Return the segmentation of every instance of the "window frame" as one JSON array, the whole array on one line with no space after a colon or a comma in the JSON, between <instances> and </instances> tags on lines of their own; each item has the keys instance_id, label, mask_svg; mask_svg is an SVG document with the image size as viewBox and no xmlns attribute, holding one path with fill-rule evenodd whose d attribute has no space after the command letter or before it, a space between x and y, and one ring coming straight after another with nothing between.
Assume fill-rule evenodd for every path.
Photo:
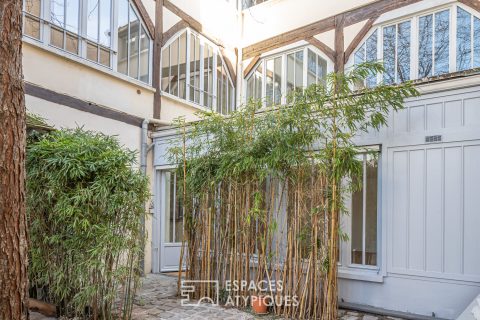
<instances>
[{"instance_id":1,"label":"window frame","mask_svg":"<svg viewBox=\"0 0 480 320\"><path fill-rule=\"evenodd\" d=\"M406 21L411 21L410 32L410 80L421 80L418 75L419 69L419 59L418 55L419 45L419 39L418 35L420 18L430 15L436 16L435 14L449 9L449 47L448 52L449 56L448 60L449 66L449 70L446 74L458 72L456 63L457 59L456 51L457 49L457 8L460 8L468 13L473 17L480 19L480 14L467 6L457 2L450 2L452 3L443 4L433 8L424 8L417 11L406 13L400 12L394 16L394 14L389 14L384 20L380 19L378 23L373 25L369 31L348 58L346 68L354 66L354 57L356 52L360 49L375 30L379 30L378 37L378 44L377 53L378 61L383 63L383 54L384 48L383 44L384 38L383 29L386 27L396 25ZM378 85L383 79L383 73L376 76ZM432 43L432 49L435 45L435 39L433 36ZM427 78L440 76L435 76L433 66L432 75ZM432 57L436 53L432 51Z\"/></svg>"},{"instance_id":2,"label":"window frame","mask_svg":"<svg viewBox=\"0 0 480 320\"><path fill-rule=\"evenodd\" d=\"M369 153L376 153L378 157L377 160L377 193L376 238L376 265L358 264L352 262L352 195L345 196L345 206L350 215L342 215L341 220L341 228L349 237L347 241L340 241L339 272L340 277L381 282L383 278L381 271L384 265L382 248L387 244L382 244L382 199L382 160L383 154L382 145L377 144L373 145L357 146L358 155L365 155ZM365 205L362 218L364 222L362 226L362 246L366 248L365 237ZM363 190L365 186L366 180L364 175ZM362 197L365 198L365 192Z\"/></svg>"},{"instance_id":3,"label":"window frame","mask_svg":"<svg viewBox=\"0 0 480 320\"><path fill-rule=\"evenodd\" d=\"M227 99L226 114L230 113L236 109L236 88L233 81L224 59L218 46L204 36L190 28L185 28L176 33L164 43L161 49L161 58L164 62L164 51L184 33L186 33L186 54L185 83L186 93L185 98L172 94L161 89L161 94L170 98L190 105L196 108L204 110L214 111L218 113L217 103L218 99L218 77L217 73L218 63L220 62L222 67L225 71L226 77L228 79L226 89L227 87L226 95ZM194 87L190 84L192 75L191 74L191 42L192 36L198 38L200 46L199 51L200 55L199 60L194 61L200 61L200 74L198 87ZM205 85L205 59L204 55L205 51L205 43L212 49L213 60L212 67L212 92L205 92ZM199 92L199 101L195 103L195 99L190 100L190 87ZM206 93L212 100L212 108L207 106L208 101L204 101ZM160 66L160 83L163 78L163 66ZM233 99L230 100L229 92L230 87L233 88ZM171 69L171 57L169 56L168 68Z\"/></svg>"},{"instance_id":4,"label":"window frame","mask_svg":"<svg viewBox=\"0 0 480 320\"><path fill-rule=\"evenodd\" d=\"M127 0L129 5L138 17L140 23L140 27L139 35L142 27L144 30L149 42L148 71L148 81L141 81L140 77L134 78L119 71L117 67L118 53L118 10L119 6L117 0L111 0L111 5L110 10L111 14L110 25L110 33L111 42L110 47L106 47L98 42L94 42L87 37L87 18L88 8L87 1L79 0L79 23L77 36L79 40L78 45L78 53L76 54L59 47L52 45L50 41L51 30L54 24L50 22L51 16L51 0L40 0L40 18L26 12L26 1L24 0L22 4L22 16L24 20L26 16L32 16L40 20L40 36L38 39L29 35L24 32L24 23L22 26L22 39L31 44L39 46L45 49L59 54L63 56L95 68L105 71L110 74L112 72L122 78L126 77L130 81L137 83L142 86L151 87L153 76L153 42L147 27L134 3L130 0ZM96 43L98 52L100 47L109 49L110 55L110 66L107 66L97 61L91 60L87 58L87 42ZM55 28L61 29L65 33L73 33L55 25Z\"/></svg>"},{"instance_id":5,"label":"window frame","mask_svg":"<svg viewBox=\"0 0 480 320\"><path fill-rule=\"evenodd\" d=\"M266 106L266 62L281 57L282 61L281 66L282 66L281 87L281 95L280 104L283 105L287 103L287 61L287 56L302 51L303 53L303 64L302 71L303 69L302 88L306 88L308 81L308 50L310 50L325 61L327 65L326 74L327 74L333 71L333 62L322 52L317 48L311 45L302 45L298 46L292 47L287 50L281 51L274 53L268 53L261 56L259 60L245 77L243 77L242 96L242 101L246 102L248 98L247 95L247 83L250 78L255 72L260 64L263 64L262 85L261 95L262 105Z\"/></svg>"}]
</instances>

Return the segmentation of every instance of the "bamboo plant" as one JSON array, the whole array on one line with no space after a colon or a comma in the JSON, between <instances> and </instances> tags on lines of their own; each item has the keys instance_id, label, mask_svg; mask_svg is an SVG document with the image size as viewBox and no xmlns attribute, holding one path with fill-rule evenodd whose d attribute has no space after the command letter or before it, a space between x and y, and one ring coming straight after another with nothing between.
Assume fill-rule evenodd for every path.
<instances>
[{"instance_id":1,"label":"bamboo plant","mask_svg":"<svg viewBox=\"0 0 480 320\"><path fill-rule=\"evenodd\" d=\"M354 138L361 132L377 130L386 125L389 113L402 109L405 99L418 94L410 81L396 86L379 85L357 90L358 84L364 83L366 78L384 71L379 63L360 64L344 73L329 73L324 82L289 94L286 105L265 107L261 101L251 101L227 117L214 113L205 112L199 113L200 120L187 128L183 120L178 120L181 145L171 148L171 155L179 165L177 175L184 182L178 186L184 208L185 279L196 280L218 280L226 303L233 294L248 298L255 292L248 288L241 288L235 292L227 292L224 286L227 280L250 281L282 281L283 287L268 291L273 298L272 309L274 313L288 318L311 319L337 319L337 270L339 239L344 237L339 222L340 214L345 211L344 196L360 187L357 180L362 168L356 157ZM198 287L194 297L213 296L214 290L208 284ZM248 307L248 300L241 299L234 304L240 307ZM288 303L285 297L296 297L298 303Z\"/></svg>"}]
</instances>

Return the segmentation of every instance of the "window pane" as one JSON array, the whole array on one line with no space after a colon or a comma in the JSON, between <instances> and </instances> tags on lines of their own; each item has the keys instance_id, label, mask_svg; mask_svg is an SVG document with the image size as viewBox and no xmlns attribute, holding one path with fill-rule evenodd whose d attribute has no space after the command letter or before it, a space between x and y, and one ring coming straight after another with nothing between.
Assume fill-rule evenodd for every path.
<instances>
[{"instance_id":1,"label":"window pane","mask_svg":"<svg viewBox=\"0 0 480 320\"><path fill-rule=\"evenodd\" d=\"M352 228L351 231L351 262L354 264L362 264L363 238L363 174L358 178L362 186L359 190L355 191L352 195L351 223ZM359 155L358 157L363 163L363 155Z\"/></svg>"},{"instance_id":2,"label":"window pane","mask_svg":"<svg viewBox=\"0 0 480 320\"><path fill-rule=\"evenodd\" d=\"M51 4L50 17L52 23L63 28L65 28L65 0L51 0ZM61 47L63 48L63 44Z\"/></svg>"},{"instance_id":3,"label":"window pane","mask_svg":"<svg viewBox=\"0 0 480 320\"><path fill-rule=\"evenodd\" d=\"M181 199L182 199L182 195L180 194L181 190L180 191L179 185L180 181L177 181L177 179L175 179L175 235L173 241L177 243L182 241L183 237L183 207ZM175 177L176 178L176 174Z\"/></svg>"},{"instance_id":4,"label":"window pane","mask_svg":"<svg viewBox=\"0 0 480 320\"><path fill-rule=\"evenodd\" d=\"M186 97L186 62L187 42L186 33L183 33L179 38L179 90L178 88L180 98L185 99Z\"/></svg>"},{"instance_id":5,"label":"window pane","mask_svg":"<svg viewBox=\"0 0 480 320\"><path fill-rule=\"evenodd\" d=\"M130 5L129 22L130 30L129 47L130 45L129 54L129 76L137 79L139 75L138 65L139 61L139 44L140 22L135 12Z\"/></svg>"},{"instance_id":6,"label":"window pane","mask_svg":"<svg viewBox=\"0 0 480 320\"><path fill-rule=\"evenodd\" d=\"M102 48L100 48L100 60L99 62L104 65L108 67L110 67L110 50Z\"/></svg>"},{"instance_id":7,"label":"window pane","mask_svg":"<svg viewBox=\"0 0 480 320\"><path fill-rule=\"evenodd\" d=\"M149 48L150 40L147 34L145 29L141 26L140 41L140 50L141 48L140 55L140 75L139 79L144 82L147 83L149 82Z\"/></svg>"},{"instance_id":8,"label":"window pane","mask_svg":"<svg viewBox=\"0 0 480 320\"><path fill-rule=\"evenodd\" d=\"M217 82L217 89L216 87L217 93L217 107L216 111L221 114L222 109L221 109L223 101L222 82L222 64L221 59L219 55L217 55L217 66L216 70Z\"/></svg>"},{"instance_id":9,"label":"window pane","mask_svg":"<svg viewBox=\"0 0 480 320\"><path fill-rule=\"evenodd\" d=\"M41 0L26 0L24 1L25 5L25 11L28 13L37 17L40 17L41 4Z\"/></svg>"},{"instance_id":10,"label":"window pane","mask_svg":"<svg viewBox=\"0 0 480 320\"><path fill-rule=\"evenodd\" d=\"M247 101L250 99L254 98L254 88L255 84L254 83L255 75L253 74L247 79L247 83L246 96Z\"/></svg>"},{"instance_id":11,"label":"window pane","mask_svg":"<svg viewBox=\"0 0 480 320\"><path fill-rule=\"evenodd\" d=\"M200 76L200 71L201 63L200 65L201 59L201 54L200 56L201 47L200 43L199 38L196 38L195 47L195 97L194 102L199 103L200 103L200 80L201 74Z\"/></svg>"},{"instance_id":12,"label":"window pane","mask_svg":"<svg viewBox=\"0 0 480 320\"><path fill-rule=\"evenodd\" d=\"M377 31L375 31L366 41L366 61L369 62L373 62L377 61ZM377 78L376 75L369 75L366 80L367 86L372 87L370 86L375 86L377 82Z\"/></svg>"},{"instance_id":13,"label":"window pane","mask_svg":"<svg viewBox=\"0 0 480 320\"><path fill-rule=\"evenodd\" d=\"M467 12L459 7L457 7L457 30L456 43L457 41L456 55L457 71L467 70L471 68L471 15Z\"/></svg>"},{"instance_id":14,"label":"window pane","mask_svg":"<svg viewBox=\"0 0 480 320\"><path fill-rule=\"evenodd\" d=\"M96 44L89 42L87 44L87 59L91 60L96 62L98 58L98 48Z\"/></svg>"},{"instance_id":15,"label":"window pane","mask_svg":"<svg viewBox=\"0 0 480 320\"><path fill-rule=\"evenodd\" d=\"M170 48L170 86L169 85L170 90L169 93L178 96L178 55L179 53L178 48L179 44L179 40L178 38L173 42L171 43Z\"/></svg>"},{"instance_id":16,"label":"window pane","mask_svg":"<svg viewBox=\"0 0 480 320\"><path fill-rule=\"evenodd\" d=\"M212 104L212 91L213 69L213 50L207 43L204 46L204 100L203 102L205 107L211 108Z\"/></svg>"},{"instance_id":17,"label":"window pane","mask_svg":"<svg viewBox=\"0 0 480 320\"><path fill-rule=\"evenodd\" d=\"M79 19L79 0L66 0L66 29L71 32L78 33ZM57 1L59 0L55 0L53 1Z\"/></svg>"},{"instance_id":18,"label":"window pane","mask_svg":"<svg viewBox=\"0 0 480 320\"><path fill-rule=\"evenodd\" d=\"M195 36L196 35L190 35L190 55L189 59L190 69L190 84L189 82L190 88L190 101L194 101L194 97L195 77L194 75L195 71L195 65L196 61L195 56L195 42L198 41Z\"/></svg>"},{"instance_id":19,"label":"window pane","mask_svg":"<svg viewBox=\"0 0 480 320\"><path fill-rule=\"evenodd\" d=\"M418 53L419 65L419 72L418 77L421 78L428 77L432 75L433 60L432 59L433 23L433 15L428 15L419 18L419 49Z\"/></svg>"},{"instance_id":20,"label":"window pane","mask_svg":"<svg viewBox=\"0 0 480 320\"><path fill-rule=\"evenodd\" d=\"M162 75L161 86L161 90L165 92L169 92L170 75L169 62L170 57L169 56L169 48L171 47L166 47L162 52Z\"/></svg>"},{"instance_id":21,"label":"window pane","mask_svg":"<svg viewBox=\"0 0 480 320\"><path fill-rule=\"evenodd\" d=\"M474 40L473 46L474 44L473 61L473 67L476 68L480 67L480 19L474 17Z\"/></svg>"},{"instance_id":22,"label":"window pane","mask_svg":"<svg viewBox=\"0 0 480 320\"><path fill-rule=\"evenodd\" d=\"M364 62L365 62L365 43L355 52L354 59L354 64L360 64Z\"/></svg>"},{"instance_id":23,"label":"window pane","mask_svg":"<svg viewBox=\"0 0 480 320\"><path fill-rule=\"evenodd\" d=\"M303 55L304 57L303 51L299 51L295 53L295 88L302 88L303 86Z\"/></svg>"},{"instance_id":24,"label":"window pane","mask_svg":"<svg viewBox=\"0 0 480 320\"><path fill-rule=\"evenodd\" d=\"M267 106L269 106L273 104L273 85L274 65L274 61L272 58L271 60L267 60L266 65L266 102Z\"/></svg>"},{"instance_id":25,"label":"window pane","mask_svg":"<svg viewBox=\"0 0 480 320\"><path fill-rule=\"evenodd\" d=\"M309 49L308 48L307 69L307 86L309 86L315 83L316 83L317 67L317 58L316 54Z\"/></svg>"},{"instance_id":26,"label":"window pane","mask_svg":"<svg viewBox=\"0 0 480 320\"><path fill-rule=\"evenodd\" d=\"M317 56L317 81L321 81L321 82L325 83L326 79L327 69L327 62L319 56Z\"/></svg>"},{"instance_id":27,"label":"window pane","mask_svg":"<svg viewBox=\"0 0 480 320\"><path fill-rule=\"evenodd\" d=\"M24 26L23 30L24 34L33 37L37 39L40 39L40 20L36 18L26 15L25 14L24 21Z\"/></svg>"},{"instance_id":28,"label":"window pane","mask_svg":"<svg viewBox=\"0 0 480 320\"><path fill-rule=\"evenodd\" d=\"M61 48L63 48L64 42L64 31L60 29L52 27L51 29L50 42L52 45Z\"/></svg>"},{"instance_id":29,"label":"window pane","mask_svg":"<svg viewBox=\"0 0 480 320\"><path fill-rule=\"evenodd\" d=\"M88 0L88 6L87 11L88 9L87 18L87 38L95 42L98 42L98 32L99 10L99 0Z\"/></svg>"},{"instance_id":30,"label":"window pane","mask_svg":"<svg viewBox=\"0 0 480 320\"><path fill-rule=\"evenodd\" d=\"M383 43L383 55L384 65L385 71L383 77L385 84L391 84L395 82L395 63L396 47L395 49L396 41L396 35L395 37L396 30L396 26L390 26L384 28Z\"/></svg>"},{"instance_id":31,"label":"window pane","mask_svg":"<svg viewBox=\"0 0 480 320\"><path fill-rule=\"evenodd\" d=\"M366 154L366 196L365 229L365 264L370 265L377 265L377 195L378 171L377 154Z\"/></svg>"},{"instance_id":32,"label":"window pane","mask_svg":"<svg viewBox=\"0 0 480 320\"><path fill-rule=\"evenodd\" d=\"M449 10L445 10L435 14L435 59L434 74L437 75L447 73L449 72Z\"/></svg>"},{"instance_id":33,"label":"window pane","mask_svg":"<svg viewBox=\"0 0 480 320\"><path fill-rule=\"evenodd\" d=\"M175 203L175 181L174 174L170 172L165 172L165 198L164 216L165 220L164 227L164 242L173 242L174 230Z\"/></svg>"},{"instance_id":34,"label":"window pane","mask_svg":"<svg viewBox=\"0 0 480 320\"><path fill-rule=\"evenodd\" d=\"M65 49L70 52L76 54L78 54L78 46L79 40L77 35L68 33L66 35L66 47Z\"/></svg>"},{"instance_id":35,"label":"window pane","mask_svg":"<svg viewBox=\"0 0 480 320\"><path fill-rule=\"evenodd\" d=\"M254 99L258 99L258 100L262 98L263 78L263 63L261 63L257 68L255 72L255 82Z\"/></svg>"},{"instance_id":36,"label":"window pane","mask_svg":"<svg viewBox=\"0 0 480 320\"><path fill-rule=\"evenodd\" d=\"M287 55L287 93L293 90L295 86L295 57L293 53Z\"/></svg>"},{"instance_id":37,"label":"window pane","mask_svg":"<svg viewBox=\"0 0 480 320\"><path fill-rule=\"evenodd\" d=\"M397 61L397 82L402 82L410 80L410 44L411 25L410 21L409 21L398 24L398 40L397 48L398 52Z\"/></svg>"},{"instance_id":38,"label":"window pane","mask_svg":"<svg viewBox=\"0 0 480 320\"><path fill-rule=\"evenodd\" d=\"M99 43L107 47L111 47L111 0L102 0L100 6L100 16L99 39Z\"/></svg>"},{"instance_id":39,"label":"window pane","mask_svg":"<svg viewBox=\"0 0 480 320\"><path fill-rule=\"evenodd\" d=\"M274 68L274 103L276 104L280 104L281 100L281 91L282 83L281 85L282 79L281 81L282 75L282 59L281 57L277 57L276 59L275 57Z\"/></svg>"},{"instance_id":40,"label":"window pane","mask_svg":"<svg viewBox=\"0 0 480 320\"><path fill-rule=\"evenodd\" d=\"M129 5L127 0L119 0L118 5L119 3L118 30L118 48L117 67L117 71L127 75L128 71L128 21Z\"/></svg>"}]
</instances>

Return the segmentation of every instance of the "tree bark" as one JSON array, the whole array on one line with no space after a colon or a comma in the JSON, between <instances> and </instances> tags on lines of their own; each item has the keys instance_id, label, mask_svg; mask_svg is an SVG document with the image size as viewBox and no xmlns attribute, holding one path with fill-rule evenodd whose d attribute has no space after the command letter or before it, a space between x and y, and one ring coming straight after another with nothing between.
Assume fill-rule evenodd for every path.
<instances>
[{"instance_id":1,"label":"tree bark","mask_svg":"<svg viewBox=\"0 0 480 320\"><path fill-rule=\"evenodd\" d=\"M28 284L27 261L28 241L25 202L25 149L26 141L25 108L21 50L22 46L22 0L1 0L0 5L0 319L28 319Z\"/></svg>"}]
</instances>

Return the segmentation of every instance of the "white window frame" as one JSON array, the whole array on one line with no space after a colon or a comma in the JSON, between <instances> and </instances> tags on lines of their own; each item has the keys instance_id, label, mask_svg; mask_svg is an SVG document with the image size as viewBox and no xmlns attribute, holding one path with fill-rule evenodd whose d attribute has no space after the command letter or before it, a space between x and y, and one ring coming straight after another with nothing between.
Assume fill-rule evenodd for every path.
<instances>
[{"instance_id":1,"label":"white window frame","mask_svg":"<svg viewBox=\"0 0 480 320\"><path fill-rule=\"evenodd\" d=\"M419 42L418 35L419 29L419 19L424 16L433 15L433 29L434 27L436 13L449 9L449 69L448 73L452 73L457 72L456 62L456 58L457 9L459 7L472 15L472 20L474 16L480 19L480 14L472 9L458 2L450 2L433 8L425 8L415 12L411 12L405 15L402 10L394 13L389 13L385 15L385 19L380 18L378 23L372 26L371 30L366 34L360 43L351 54L346 64L346 68L354 66L354 56L357 51L365 42L375 30L379 30L377 42L378 41L377 57L379 62L383 62L383 28L401 23L407 21L411 21L411 26L410 65L410 80L418 80L418 68L419 60L418 56ZM435 35L433 35L432 42L432 77L434 77L434 71L435 63L434 59L435 53L434 49L435 43ZM376 76L379 84L383 79L383 73Z\"/></svg>"},{"instance_id":2,"label":"white window frame","mask_svg":"<svg viewBox=\"0 0 480 320\"><path fill-rule=\"evenodd\" d=\"M352 215L342 215L341 220L341 225L342 231L346 233L349 237L347 241L340 240L339 270L339 277L344 278L377 282L383 282L383 278L382 269L384 264L382 250L382 221L381 216L382 208L381 204L382 184L382 150L381 145L358 146L358 154L378 153L377 170L377 216L376 220L377 224L376 245L376 265L356 264L352 262L352 246L351 241L352 237ZM362 245L364 249L366 245L365 239L366 235L365 231L366 225L365 221L366 213L366 203L365 198L366 194L364 191L363 196L363 218ZM352 210L352 202L351 195L345 198L345 207L351 214ZM363 182L362 190L366 190L366 177L365 173L366 167L365 162L363 162ZM365 250L362 251L362 261L364 262Z\"/></svg>"},{"instance_id":3,"label":"white window frame","mask_svg":"<svg viewBox=\"0 0 480 320\"><path fill-rule=\"evenodd\" d=\"M233 90L234 99L232 99L232 105L227 105L227 113L235 110L236 100L236 88L226 63L217 45L202 35L194 31L190 28L185 28L176 33L162 46L161 53L161 58L163 62L163 53L165 49L185 32L186 32L186 82L185 80L186 92L185 99L179 97L162 90L162 95L169 97L170 99L182 102L202 110L217 111L217 100L218 96L217 91L217 86L218 80L216 67L217 69L218 58L220 58L228 79L228 84L232 86ZM200 97L198 103L190 99L189 91L191 87L190 82L190 65L191 39L191 35L198 37L200 44L200 55L199 59L200 63L200 76L199 91ZM204 50L205 44L208 44L212 49L213 58L212 81L213 88L211 93L205 92L204 79ZM212 98L212 109L208 108L205 104L204 97L205 93L209 94ZM160 81L163 77L162 67L160 65ZM228 89L226 95L228 103Z\"/></svg>"},{"instance_id":4,"label":"white window frame","mask_svg":"<svg viewBox=\"0 0 480 320\"><path fill-rule=\"evenodd\" d=\"M333 71L333 62L322 52L316 47L309 45L302 45L300 46L294 47L287 50L271 54L262 55L260 59L250 71L243 79L243 89L242 91L243 99L246 103L247 91L247 81L253 74L259 65L263 62L262 89L261 99L264 107L266 104L266 61L281 57L282 59L281 98L281 104L287 104L287 99L286 95L287 89L287 55L301 51L303 51L303 73L302 88L307 88L308 54L308 48L327 62L327 67L326 74L327 74Z\"/></svg>"},{"instance_id":5,"label":"white window frame","mask_svg":"<svg viewBox=\"0 0 480 320\"><path fill-rule=\"evenodd\" d=\"M50 44L50 38L52 23L50 22L51 0L41 0L40 17L40 38L38 39L27 35L22 32L23 39L29 43L37 45L43 48L95 68L99 69L108 73L112 72L117 73L121 78L126 77L130 81L136 82L142 86L146 85L151 86L153 77L153 69L152 65L153 59L153 42L146 26L134 3L130 0L128 0L129 6L131 6L137 16L149 39L148 73L149 75L148 83L117 71L118 45L118 30L117 26L118 22L118 0L111 0L111 19L110 23L111 33L111 43L109 48L110 52L110 66L106 66L97 62L87 58L87 41L93 42L87 38L86 32L87 24L87 15L88 9L86 0L79 0L79 26L77 35L79 39L78 48L78 54L72 53L62 48L59 48ZM27 14L25 11L25 0L22 5L23 13L23 17ZM63 30L63 28L59 27L58 28Z\"/></svg>"}]
</instances>

